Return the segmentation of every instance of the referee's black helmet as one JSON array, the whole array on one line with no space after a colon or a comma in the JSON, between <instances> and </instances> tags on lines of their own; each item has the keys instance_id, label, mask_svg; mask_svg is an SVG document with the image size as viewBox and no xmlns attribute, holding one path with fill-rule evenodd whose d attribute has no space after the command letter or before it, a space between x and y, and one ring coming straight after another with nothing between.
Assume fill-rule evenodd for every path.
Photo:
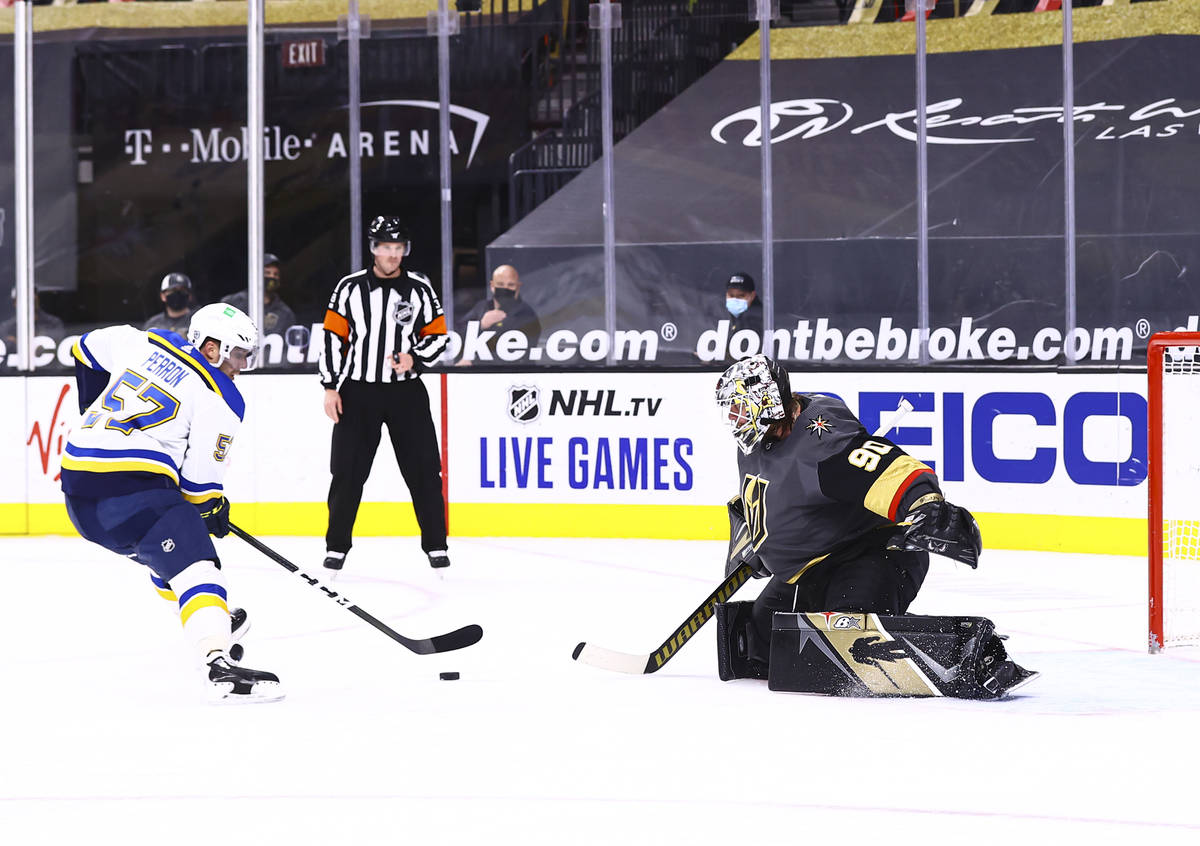
<instances>
[{"instance_id":1,"label":"referee's black helmet","mask_svg":"<svg viewBox=\"0 0 1200 846\"><path fill-rule=\"evenodd\" d=\"M398 217L394 216L379 215L372 219L367 227L367 236L373 248L377 242L404 243L404 255L408 255L411 249L411 243L408 229Z\"/></svg>"}]
</instances>

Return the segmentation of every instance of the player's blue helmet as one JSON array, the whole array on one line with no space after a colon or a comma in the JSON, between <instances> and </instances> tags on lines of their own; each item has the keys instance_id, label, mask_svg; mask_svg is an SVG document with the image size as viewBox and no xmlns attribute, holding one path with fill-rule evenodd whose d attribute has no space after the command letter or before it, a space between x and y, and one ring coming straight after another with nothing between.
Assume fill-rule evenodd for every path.
<instances>
[{"instance_id":1,"label":"player's blue helmet","mask_svg":"<svg viewBox=\"0 0 1200 846\"><path fill-rule=\"evenodd\" d=\"M739 361L729 367L719 379L716 391L716 401L725 413L725 421L730 428L743 454L750 454L758 448L772 426L786 419L791 403L790 380L786 371L779 363L760 353Z\"/></svg>"}]
</instances>

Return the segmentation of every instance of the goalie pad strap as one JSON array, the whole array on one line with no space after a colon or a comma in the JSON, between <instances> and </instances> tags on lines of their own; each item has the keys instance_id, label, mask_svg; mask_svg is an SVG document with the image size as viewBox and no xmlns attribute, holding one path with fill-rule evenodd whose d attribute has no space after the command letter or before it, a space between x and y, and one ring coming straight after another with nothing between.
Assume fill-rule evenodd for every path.
<instances>
[{"instance_id":1,"label":"goalie pad strap","mask_svg":"<svg viewBox=\"0 0 1200 846\"><path fill-rule=\"evenodd\" d=\"M753 621L753 601L720 603L716 606L715 615L717 627L718 673L722 682L744 678L767 679L767 667L762 661L751 658L758 637Z\"/></svg>"},{"instance_id":2,"label":"goalie pad strap","mask_svg":"<svg viewBox=\"0 0 1200 846\"><path fill-rule=\"evenodd\" d=\"M768 685L771 690L830 694L844 696L888 696L990 698L997 694L984 689L978 681L985 648L994 635L994 623L981 617L886 616L867 613L833 612L775 613L773 618Z\"/></svg>"}]
</instances>

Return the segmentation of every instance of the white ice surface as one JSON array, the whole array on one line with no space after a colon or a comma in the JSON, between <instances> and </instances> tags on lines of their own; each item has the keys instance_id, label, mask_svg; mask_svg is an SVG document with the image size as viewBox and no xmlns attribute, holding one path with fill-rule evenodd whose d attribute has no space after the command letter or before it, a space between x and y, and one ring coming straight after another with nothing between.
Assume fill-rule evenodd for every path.
<instances>
[{"instance_id":1,"label":"white ice surface","mask_svg":"<svg viewBox=\"0 0 1200 846\"><path fill-rule=\"evenodd\" d=\"M717 680L713 625L706 626L659 674L632 678L577 664L569 656L580 639L638 654L657 647L719 581L724 543L631 540L451 539L452 566L440 580L411 538L359 540L337 585L366 610L408 636L426 636L478 621L486 634L475 648L438 656L412 655L231 535L218 543L234 604L248 607L253 621L244 664L278 672L289 692L283 703L240 707L205 706L177 624L140 567L72 537L0 539L4 590L0 759L0 844L537 844L788 843L986 843L1200 844L1200 652L1186 648L1146 655L1144 562L1133 558L987 552L977 572L937 559L913 613L984 615L995 620L1015 658L1043 675L1010 701L981 703L950 700L854 700L770 693L762 682ZM269 545L316 574L324 550L317 538L264 538ZM444 670L460 671L460 681L439 681ZM738 598L752 598L762 583L754 581Z\"/></svg>"}]
</instances>

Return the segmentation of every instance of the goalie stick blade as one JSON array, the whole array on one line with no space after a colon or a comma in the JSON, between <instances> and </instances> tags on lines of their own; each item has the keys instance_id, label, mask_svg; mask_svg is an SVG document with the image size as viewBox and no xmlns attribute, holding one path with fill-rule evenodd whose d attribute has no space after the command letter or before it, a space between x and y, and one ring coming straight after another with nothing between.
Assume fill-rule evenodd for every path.
<instances>
[{"instance_id":1,"label":"goalie stick blade","mask_svg":"<svg viewBox=\"0 0 1200 846\"><path fill-rule=\"evenodd\" d=\"M574 660L603 669L630 674L647 674L656 671L659 665L654 664L651 655L632 655L581 642L576 647L572 655Z\"/></svg>"}]
</instances>

